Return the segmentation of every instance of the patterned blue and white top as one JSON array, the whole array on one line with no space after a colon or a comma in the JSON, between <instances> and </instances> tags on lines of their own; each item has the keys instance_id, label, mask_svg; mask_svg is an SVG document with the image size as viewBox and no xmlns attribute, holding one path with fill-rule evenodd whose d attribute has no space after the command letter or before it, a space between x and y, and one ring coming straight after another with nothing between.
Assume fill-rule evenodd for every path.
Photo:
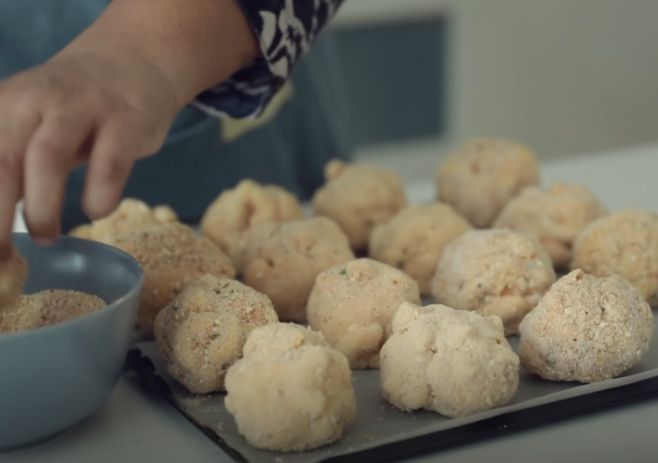
<instances>
[{"instance_id":1,"label":"patterned blue and white top","mask_svg":"<svg viewBox=\"0 0 658 463\"><path fill-rule=\"evenodd\" d=\"M227 80L201 94L193 104L213 116L228 115L235 118L244 118L258 115L287 80L294 65L309 48L315 38L334 15L344 0L237 0L259 41L263 56L249 66L237 72Z\"/></svg>"}]
</instances>

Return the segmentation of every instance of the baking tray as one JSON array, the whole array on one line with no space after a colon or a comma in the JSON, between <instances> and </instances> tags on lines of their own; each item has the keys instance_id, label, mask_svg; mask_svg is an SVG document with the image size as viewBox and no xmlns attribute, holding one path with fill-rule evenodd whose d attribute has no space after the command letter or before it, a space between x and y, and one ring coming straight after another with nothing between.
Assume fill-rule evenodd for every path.
<instances>
[{"instance_id":1,"label":"baking tray","mask_svg":"<svg viewBox=\"0 0 658 463\"><path fill-rule=\"evenodd\" d=\"M592 384L548 382L532 375L521 367L519 388L515 398L508 405L462 418L447 418L432 412L420 411L405 414L381 399L378 370L354 370L353 378L358 407L357 417L339 442L309 452L281 453L260 450L250 447L237 431L233 418L224 407L224 394L198 395L191 394L168 375L154 342L138 344L128 357L128 368L155 392L161 394L191 421L237 461L291 463L311 463L325 461L386 461L495 435L637 399L658 395L658 317L654 317L654 338L649 351L639 364L621 377ZM517 348L519 338L513 337L508 339L513 349Z\"/></svg>"}]
</instances>

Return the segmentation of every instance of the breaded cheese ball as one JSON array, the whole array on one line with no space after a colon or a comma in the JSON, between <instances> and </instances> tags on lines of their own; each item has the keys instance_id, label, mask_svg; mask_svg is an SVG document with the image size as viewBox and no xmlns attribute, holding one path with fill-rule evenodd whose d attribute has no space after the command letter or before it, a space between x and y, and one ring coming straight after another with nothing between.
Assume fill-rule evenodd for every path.
<instances>
[{"instance_id":1,"label":"breaded cheese ball","mask_svg":"<svg viewBox=\"0 0 658 463\"><path fill-rule=\"evenodd\" d=\"M269 298L235 280L220 276L205 275L188 283L183 290L170 304L160 311L155 321L154 334L159 349L166 363L168 372L189 390L194 393L202 394L223 390L226 371L235 361L241 357L244 344L251 331L259 326L279 321Z\"/></svg>"},{"instance_id":2,"label":"breaded cheese ball","mask_svg":"<svg viewBox=\"0 0 658 463\"><path fill-rule=\"evenodd\" d=\"M428 296L431 292L431 280L435 273L438 261L446 245L472 228L468 222L448 205L440 203L421 205L410 205L401 210L393 219L386 223L377 226L372 232L369 245L369 254L372 258L401 269L412 277L419 283L421 294Z\"/></svg>"},{"instance_id":3,"label":"breaded cheese ball","mask_svg":"<svg viewBox=\"0 0 658 463\"><path fill-rule=\"evenodd\" d=\"M87 224L83 224L76 227L69 231L69 235L73 237L89 240L93 240L93 233L92 231L93 227L91 223Z\"/></svg>"},{"instance_id":4,"label":"breaded cheese ball","mask_svg":"<svg viewBox=\"0 0 658 463\"><path fill-rule=\"evenodd\" d=\"M556 183L545 189L535 186L527 187L507 204L494 223L494 228L507 228L533 234L538 238L551 258L556 268L567 268L571 260L573 244L577 236L588 224L607 213L606 209L588 187L581 185Z\"/></svg>"},{"instance_id":5,"label":"breaded cheese ball","mask_svg":"<svg viewBox=\"0 0 658 463\"><path fill-rule=\"evenodd\" d=\"M573 270L579 268L597 276L621 275L637 288L641 294L651 304L658 304L658 214L637 210L623 210L598 219L585 228L575 241L574 254L571 266Z\"/></svg>"},{"instance_id":6,"label":"breaded cheese ball","mask_svg":"<svg viewBox=\"0 0 658 463\"><path fill-rule=\"evenodd\" d=\"M628 281L617 275L601 278L586 274L581 270L575 270L559 280L546 294L537 307L523 321L520 326L521 338L519 353L523 365L531 372L549 380L560 381L575 381L586 383L600 381L618 376L637 364L648 350L653 331L652 313L649 305Z\"/></svg>"},{"instance_id":7,"label":"breaded cheese ball","mask_svg":"<svg viewBox=\"0 0 658 463\"><path fill-rule=\"evenodd\" d=\"M323 333L328 342L347 357L352 369L369 368L377 368L379 364L379 350L391 333L392 317L402 302L421 303L418 285L415 280L399 270L379 262L364 258L337 265L321 273L317 277L307 305L307 316L310 327Z\"/></svg>"},{"instance_id":8,"label":"breaded cheese ball","mask_svg":"<svg viewBox=\"0 0 658 463\"><path fill-rule=\"evenodd\" d=\"M138 326L144 335L151 336L154 320L159 311L171 302L183 289L186 284L197 277L207 274L234 277L235 272L230 260L216 245L206 238L198 235L189 227L179 223L170 223L155 226L120 236L115 241L115 245L134 257L144 269L144 286L141 294L138 318Z\"/></svg>"},{"instance_id":9,"label":"breaded cheese ball","mask_svg":"<svg viewBox=\"0 0 658 463\"><path fill-rule=\"evenodd\" d=\"M466 233L447 246L439 262L436 275L433 280L432 292L435 299L441 303L457 309L477 311L484 315L497 315L502 319L507 335L518 333L518 325L525 315L535 307L543 295L555 281L556 276L550 259L535 236L509 230L474 230Z\"/></svg>"},{"instance_id":10,"label":"breaded cheese ball","mask_svg":"<svg viewBox=\"0 0 658 463\"><path fill-rule=\"evenodd\" d=\"M11 308L15 304L22 292L28 273L27 263L12 245L10 251L10 257L0 262L0 314L3 310Z\"/></svg>"},{"instance_id":11,"label":"breaded cheese ball","mask_svg":"<svg viewBox=\"0 0 658 463\"><path fill-rule=\"evenodd\" d=\"M312 449L337 441L356 414L356 404L349 365L344 355L328 346L321 334L298 325L278 323L266 325L253 330L244 347L244 357L236 362L229 370L226 377L226 408L234 416L239 431L251 446L263 449L286 452Z\"/></svg>"},{"instance_id":12,"label":"breaded cheese ball","mask_svg":"<svg viewBox=\"0 0 658 463\"><path fill-rule=\"evenodd\" d=\"M337 160L332 160L325 167L326 184L316 192L313 198L313 208L317 215L327 217L335 221L346 234L353 249L358 250L366 249L371 231L377 225L388 221L401 209L406 205L406 196L402 183L396 174L373 166L361 164L350 164Z\"/></svg>"},{"instance_id":13,"label":"breaded cheese ball","mask_svg":"<svg viewBox=\"0 0 658 463\"><path fill-rule=\"evenodd\" d=\"M403 411L426 409L451 417L465 416L504 405L514 397L519 383L519 359L507 342L500 318L493 316L483 316L477 313L458 310L442 305L433 305L421 307L408 303L403 303L393 318L393 333L381 350L380 371L382 391L385 399Z\"/></svg>"},{"instance_id":14,"label":"breaded cheese ball","mask_svg":"<svg viewBox=\"0 0 658 463\"><path fill-rule=\"evenodd\" d=\"M90 224L82 225L72 230L69 234L76 237L93 240L112 245L118 237L159 224L174 223L178 221L177 215L169 206L163 205L152 208L140 200L126 197L120 204L115 211L106 217L95 221Z\"/></svg>"},{"instance_id":15,"label":"breaded cheese ball","mask_svg":"<svg viewBox=\"0 0 658 463\"><path fill-rule=\"evenodd\" d=\"M514 141L499 139L475 139L468 142L440 164L436 176L436 181L439 200L448 203L467 219L476 227L483 228L490 226L508 201L526 186L539 184L540 178L538 161L534 153L526 147Z\"/></svg>"},{"instance_id":16,"label":"breaded cheese ball","mask_svg":"<svg viewBox=\"0 0 658 463\"><path fill-rule=\"evenodd\" d=\"M241 253L240 238L242 234L255 224L270 222L283 222L304 218L303 211L296 197L281 187L274 185L262 185L249 179L240 182L235 188L224 191L219 196L207 209L201 222L201 229L202 233L216 243L232 260L237 270L241 272Z\"/></svg>"},{"instance_id":17,"label":"breaded cheese ball","mask_svg":"<svg viewBox=\"0 0 658 463\"><path fill-rule=\"evenodd\" d=\"M20 296L17 303L9 309L0 312L0 332L17 332L35 329L60 323L81 317L104 307L106 303L100 297L82 292L66 290L46 290L35 294Z\"/></svg>"},{"instance_id":18,"label":"breaded cheese ball","mask_svg":"<svg viewBox=\"0 0 658 463\"><path fill-rule=\"evenodd\" d=\"M246 238L244 268L243 276L246 284L269 296L281 320L303 322L306 318L306 304L316 277L319 273L338 264L355 259L347 238L337 225L329 219L320 217L277 224L267 223L257 225L251 229Z\"/></svg>"}]
</instances>

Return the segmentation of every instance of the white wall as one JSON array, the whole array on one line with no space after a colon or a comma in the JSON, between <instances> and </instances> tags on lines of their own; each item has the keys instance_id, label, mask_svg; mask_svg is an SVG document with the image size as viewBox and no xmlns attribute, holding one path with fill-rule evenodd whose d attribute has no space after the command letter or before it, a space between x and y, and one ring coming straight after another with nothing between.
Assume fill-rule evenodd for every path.
<instances>
[{"instance_id":1,"label":"white wall","mask_svg":"<svg viewBox=\"0 0 658 463\"><path fill-rule=\"evenodd\" d=\"M480 134L500 134L523 139L542 153L559 154L597 150L658 140L658 0L464 0L453 4L455 20L452 66L454 87L454 136L458 139Z\"/></svg>"},{"instance_id":2,"label":"white wall","mask_svg":"<svg viewBox=\"0 0 658 463\"><path fill-rule=\"evenodd\" d=\"M336 24L352 25L369 21L408 20L421 15L443 13L452 17L449 71L451 75L450 135L447 139L364 150L363 156L387 154L394 157L403 150L408 163L416 147L420 156L445 151L453 144L474 136L508 136L525 141L544 157L607 149L658 141L658 0L347 0Z\"/></svg>"}]
</instances>

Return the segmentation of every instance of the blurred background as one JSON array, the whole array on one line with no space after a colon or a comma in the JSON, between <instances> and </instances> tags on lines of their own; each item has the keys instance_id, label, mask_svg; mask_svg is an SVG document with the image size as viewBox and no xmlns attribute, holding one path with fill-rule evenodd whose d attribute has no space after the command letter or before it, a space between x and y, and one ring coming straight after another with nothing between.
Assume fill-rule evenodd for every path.
<instances>
[{"instance_id":1,"label":"blurred background","mask_svg":"<svg viewBox=\"0 0 658 463\"><path fill-rule=\"evenodd\" d=\"M529 145L544 159L658 141L658 1L651 0L466 0L347 0L332 26L349 100L351 136L359 159L396 169L407 181L435 168L437 156L464 140L476 136L498 136L515 138Z\"/></svg>"}]
</instances>

